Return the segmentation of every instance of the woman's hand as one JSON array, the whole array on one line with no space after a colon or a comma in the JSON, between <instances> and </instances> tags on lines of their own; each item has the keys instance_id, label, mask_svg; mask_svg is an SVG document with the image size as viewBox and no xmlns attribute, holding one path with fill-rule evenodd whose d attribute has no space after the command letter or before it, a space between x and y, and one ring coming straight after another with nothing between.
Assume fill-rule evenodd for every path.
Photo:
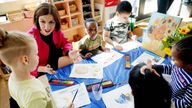
<instances>
[{"instance_id":1,"label":"woman's hand","mask_svg":"<svg viewBox=\"0 0 192 108\"><path fill-rule=\"evenodd\" d=\"M85 55L85 58L90 58L93 54L89 52L90 53L86 53Z\"/></svg>"},{"instance_id":2,"label":"woman's hand","mask_svg":"<svg viewBox=\"0 0 192 108\"><path fill-rule=\"evenodd\" d=\"M71 50L73 51L69 51L69 56L73 61L75 63L80 62L82 59L79 52L82 50Z\"/></svg>"},{"instance_id":3,"label":"woman's hand","mask_svg":"<svg viewBox=\"0 0 192 108\"><path fill-rule=\"evenodd\" d=\"M39 66L38 71L39 72L43 72L51 74L55 74L56 73L53 69L52 67L51 69L51 66L49 64L45 66Z\"/></svg>"}]
</instances>

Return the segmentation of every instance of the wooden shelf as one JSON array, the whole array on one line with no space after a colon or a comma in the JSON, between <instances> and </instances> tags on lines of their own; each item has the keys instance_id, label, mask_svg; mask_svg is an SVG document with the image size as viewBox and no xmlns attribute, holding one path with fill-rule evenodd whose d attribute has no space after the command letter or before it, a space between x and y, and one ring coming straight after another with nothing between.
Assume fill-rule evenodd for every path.
<instances>
[{"instance_id":1,"label":"wooden shelf","mask_svg":"<svg viewBox=\"0 0 192 108\"><path fill-rule=\"evenodd\" d=\"M83 25L78 25L76 26L62 31L67 32L68 32L75 29L83 27Z\"/></svg>"},{"instance_id":2,"label":"wooden shelf","mask_svg":"<svg viewBox=\"0 0 192 108\"><path fill-rule=\"evenodd\" d=\"M61 16L60 17L62 25L63 23L62 27L62 31L63 31L65 36L71 41L73 41L73 38L76 36L83 37L85 33L83 23L84 20L83 19L82 4L82 0L62 0L60 1L54 2L54 4L57 8L59 10L64 10L66 14L67 15ZM53 3L53 0L52 1Z\"/></svg>"},{"instance_id":3,"label":"wooden shelf","mask_svg":"<svg viewBox=\"0 0 192 108\"><path fill-rule=\"evenodd\" d=\"M69 17L69 15L64 15L66 16L61 16L60 19L63 19Z\"/></svg>"},{"instance_id":4,"label":"wooden shelf","mask_svg":"<svg viewBox=\"0 0 192 108\"><path fill-rule=\"evenodd\" d=\"M91 4L87 4L82 6L84 7L82 8L87 7L91 6Z\"/></svg>"},{"instance_id":5,"label":"wooden shelf","mask_svg":"<svg viewBox=\"0 0 192 108\"><path fill-rule=\"evenodd\" d=\"M56 4L65 3L67 1L63 0L65 1L61 1L53 2L56 6Z\"/></svg>"},{"instance_id":6,"label":"wooden shelf","mask_svg":"<svg viewBox=\"0 0 192 108\"><path fill-rule=\"evenodd\" d=\"M71 16L81 15L83 13L79 12L74 12L76 13L72 13Z\"/></svg>"},{"instance_id":7,"label":"wooden shelf","mask_svg":"<svg viewBox=\"0 0 192 108\"><path fill-rule=\"evenodd\" d=\"M83 15L87 15L93 13L91 12L84 12Z\"/></svg>"}]
</instances>

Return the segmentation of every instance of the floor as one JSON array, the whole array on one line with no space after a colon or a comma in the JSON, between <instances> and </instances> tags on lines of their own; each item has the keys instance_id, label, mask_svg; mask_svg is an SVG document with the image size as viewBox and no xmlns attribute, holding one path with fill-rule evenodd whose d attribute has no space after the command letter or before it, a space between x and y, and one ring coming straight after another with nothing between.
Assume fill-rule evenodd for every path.
<instances>
[{"instance_id":1,"label":"floor","mask_svg":"<svg viewBox=\"0 0 192 108\"><path fill-rule=\"evenodd\" d=\"M9 100L9 94L8 90L7 81L6 81L2 78L0 78L0 108L9 108L9 103L8 98Z\"/></svg>"}]
</instances>

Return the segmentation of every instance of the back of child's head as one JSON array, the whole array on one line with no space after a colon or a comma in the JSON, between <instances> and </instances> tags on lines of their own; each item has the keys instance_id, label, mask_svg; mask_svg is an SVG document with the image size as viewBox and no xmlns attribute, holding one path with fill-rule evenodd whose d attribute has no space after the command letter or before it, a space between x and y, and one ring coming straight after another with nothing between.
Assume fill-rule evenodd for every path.
<instances>
[{"instance_id":1,"label":"back of child's head","mask_svg":"<svg viewBox=\"0 0 192 108\"><path fill-rule=\"evenodd\" d=\"M122 1L117 5L116 12L121 13L131 13L132 11L132 7L130 3L131 2L126 1Z\"/></svg>"},{"instance_id":2,"label":"back of child's head","mask_svg":"<svg viewBox=\"0 0 192 108\"><path fill-rule=\"evenodd\" d=\"M189 58L192 57L192 36L188 36L188 37L182 39L176 43L173 47L174 50L176 51L178 59L179 59L185 64L192 64L192 59Z\"/></svg>"},{"instance_id":3,"label":"back of child's head","mask_svg":"<svg viewBox=\"0 0 192 108\"><path fill-rule=\"evenodd\" d=\"M87 27L88 29L88 23L95 23L98 28L98 23L95 19L91 18L87 18L89 19L86 19L84 24L86 29Z\"/></svg>"},{"instance_id":4,"label":"back of child's head","mask_svg":"<svg viewBox=\"0 0 192 108\"><path fill-rule=\"evenodd\" d=\"M28 35L28 34L20 32L15 31L9 32L7 32L0 28L0 57L3 62L4 63L8 65L11 65L16 64L17 60L18 62L18 58L21 54L22 55L26 54L27 55L31 53L31 46L32 48L31 44L34 43L32 44L36 43L35 39L31 36Z\"/></svg>"},{"instance_id":5,"label":"back of child's head","mask_svg":"<svg viewBox=\"0 0 192 108\"><path fill-rule=\"evenodd\" d=\"M150 71L149 69L145 70L145 75L141 74L140 70L142 66L146 65L143 63L140 64L136 65L133 69L130 74L129 83L132 89L132 92L134 96L135 108L170 108L171 102L171 89L167 81L161 76L160 77L155 74L155 73Z\"/></svg>"},{"instance_id":6,"label":"back of child's head","mask_svg":"<svg viewBox=\"0 0 192 108\"><path fill-rule=\"evenodd\" d=\"M39 17L45 15L50 15L48 14L52 15L54 20L55 20L56 24L55 28L57 32L58 31L59 31L61 27L60 19L57 8L53 5L49 3L43 3L41 4L40 4L37 8L34 13L34 20L33 18L34 23L39 30L40 30L39 21Z\"/></svg>"}]
</instances>

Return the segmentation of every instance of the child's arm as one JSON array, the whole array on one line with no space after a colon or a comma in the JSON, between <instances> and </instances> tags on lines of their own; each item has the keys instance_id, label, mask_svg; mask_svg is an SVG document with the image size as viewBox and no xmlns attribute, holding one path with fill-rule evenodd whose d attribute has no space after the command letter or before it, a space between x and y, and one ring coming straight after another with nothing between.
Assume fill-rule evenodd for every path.
<instances>
[{"instance_id":1,"label":"child's arm","mask_svg":"<svg viewBox=\"0 0 192 108\"><path fill-rule=\"evenodd\" d=\"M104 41L111 45L115 48L119 50L123 50L122 46L118 43L114 41L111 40L110 35L110 31L108 31L104 30L103 33L103 35Z\"/></svg>"},{"instance_id":2,"label":"child's arm","mask_svg":"<svg viewBox=\"0 0 192 108\"><path fill-rule=\"evenodd\" d=\"M170 76L173 66L174 65L154 65L151 67L157 71L157 73L162 74L169 74Z\"/></svg>"},{"instance_id":3,"label":"child's arm","mask_svg":"<svg viewBox=\"0 0 192 108\"><path fill-rule=\"evenodd\" d=\"M184 95L181 97L179 97L173 98L174 103L176 107L177 108L191 108L192 104L192 84L191 84L186 87L186 91Z\"/></svg>"}]
</instances>

